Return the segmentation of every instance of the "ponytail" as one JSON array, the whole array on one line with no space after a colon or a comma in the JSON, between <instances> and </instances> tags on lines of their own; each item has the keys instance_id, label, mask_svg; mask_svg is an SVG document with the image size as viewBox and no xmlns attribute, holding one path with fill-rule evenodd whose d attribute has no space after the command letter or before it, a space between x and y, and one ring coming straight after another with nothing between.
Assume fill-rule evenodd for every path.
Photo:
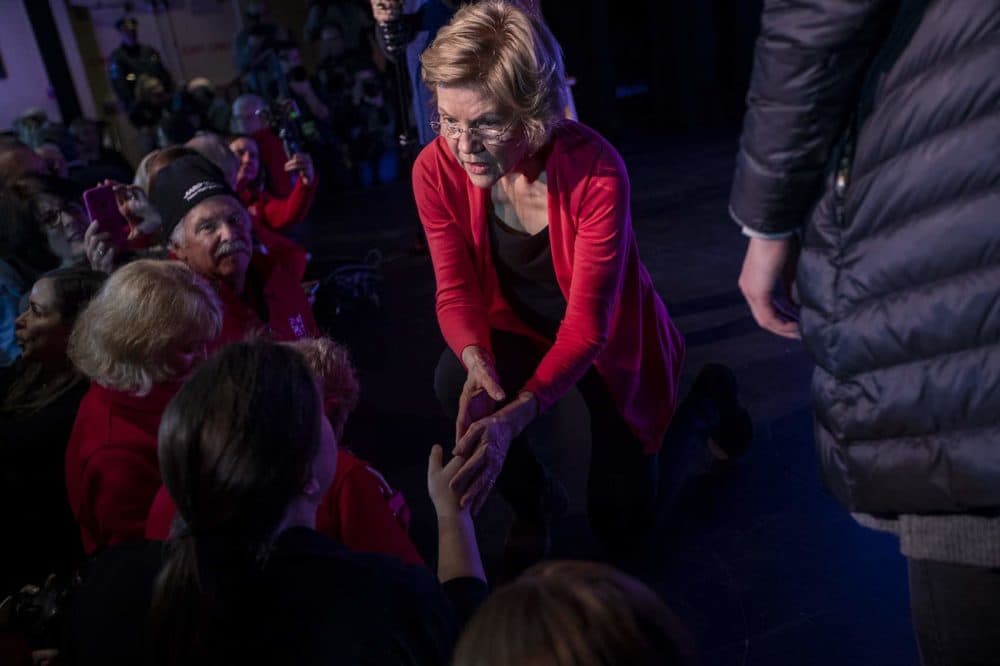
<instances>
[{"instance_id":1,"label":"ponytail","mask_svg":"<svg viewBox=\"0 0 1000 666\"><path fill-rule=\"evenodd\" d=\"M150 618L150 640L152 663L165 666L206 662L243 663L261 657L254 647L260 632L254 630L253 602L266 561L289 504L302 492L321 442L322 403L314 379L299 352L268 342L231 344L202 365L174 397L161 420L158 455L164 483L178 509L176 533L167 546L165 561L156 582Z\"/></svg>"}]
</instances>

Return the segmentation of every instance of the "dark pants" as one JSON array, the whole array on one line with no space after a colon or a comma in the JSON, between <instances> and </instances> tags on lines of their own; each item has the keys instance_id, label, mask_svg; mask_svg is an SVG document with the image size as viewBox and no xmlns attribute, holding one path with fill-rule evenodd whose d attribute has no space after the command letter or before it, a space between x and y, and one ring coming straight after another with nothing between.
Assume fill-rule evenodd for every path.
<instances>
[{"instance_id":1,"label":"dark pants","mask_svg":"<svg viewBox=\"0 0 1000 666\"><path fill-rule=\"evenodd\" d=\"M589 455L585 487L587 513L593 532L612 556L629 554L644 540L687 475L692 450L704 451L704 432L699 446L697 429L687 416L694 412L688 406L680 409L667 440L681 439L679 446L669 446L670 465L663 470L666 493L659 492L661 469L657 455L649 455L621 417L602 379L592 367L577 384L575 390L560 400L513 441L496 487L521 521L545 521L553 481L568 488L571 507L579 498L573 496L573 484L566 482L576 466ZM546 351L522 336L495 331L492 336L493 351L503 388L512 398L534 371ZM436 368L435 392L449 418L457 418L457 404L468 373L450 350L446 348ZM580 424L589 422L589 437L581 437Z\"/></svg>"},{"instance_id":2,"label":"dark pants","mask_svg":"<svg viewBox=\"0 0 1000 666\"><path fill-rule=\"evenodd\" d=\"M909 559L909 577L913 620L923 666L1000 666L1000 570L923 560Z\"/></svg>"}]
</instances>

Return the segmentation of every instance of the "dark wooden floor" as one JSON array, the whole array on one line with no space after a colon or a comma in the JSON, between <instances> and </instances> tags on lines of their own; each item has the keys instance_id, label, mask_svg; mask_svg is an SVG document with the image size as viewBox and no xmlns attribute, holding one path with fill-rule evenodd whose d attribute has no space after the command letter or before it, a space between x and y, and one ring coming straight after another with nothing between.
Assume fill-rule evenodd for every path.
<instances>
[{"instance_id":1,"label":"dark wooden floor","mask_svg":"<svg viewBox=\"0 0 1000 666\"><path fill-rule=\"evenodd\" d=\"M724 137L647 142L639 136L619 146L631 171L633 216L642 255L660 293L687 338L689 350L685 379L688 383L701 365L713 360L731 365L740 379L744 400L754 416L756 435L751 453L729 468L712 470L688 482L676 520L650 549L652 565L643 575L688 624L710 666L908 665L917 663L907 600L905 563L891 537L860 528L823 489L817 471L808 396L810 365L800 346L757 330L735 287L745 241L725 213L735 141ZM349 428L347 443L376 464L406 495L414 511L413 535L420 548L433 558L434 522L424 486L425 460L432 443L446 440L453 426L443 419L432 392L432 370L444 346L433 315L433 277L429 259L408 252L417 224L408 185L404 181L361 193L331 194L306 231L320 268L335 257L356 258L375 248L384 255L381 310L337 317L321 312L336 337L351 346L362 374L363 400ZM479 523L484 554L491 565L496 560L508 519L501 499L489 503ZM576 554L576 530L586 530L582 516L571 516L561 532L563 553Z\"/></svg>"}]
</instances>

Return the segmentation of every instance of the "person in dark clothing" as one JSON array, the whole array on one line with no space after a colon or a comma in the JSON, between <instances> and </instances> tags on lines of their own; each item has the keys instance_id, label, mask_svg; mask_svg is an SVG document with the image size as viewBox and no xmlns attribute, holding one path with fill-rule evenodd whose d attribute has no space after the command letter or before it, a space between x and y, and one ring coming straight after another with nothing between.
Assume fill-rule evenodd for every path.
<instances>
[{"instance_id":1,"label":"person in dark clothing","mask_svg":"<svg viewBox=\"0 0 1000 666\"><path fill-rule=\"evenodd\" d=\"M156 663L447 664L459 627L455 611L468 615L485 595L485 583L468 511L462 511L446 486L462 461L456 458L443 467L440 446L432 452L427 484L439 516L439 583L425 571L384 556L355 554L315 531L316 507L335 474L337 439L325 416L317 380L298 351L270 342L233 343L201 365L166 409L160 428L159 458L165 484L177 506L181 529L165 549L131 544L108 551L93 563L75 600L71 653L82 663L137 663L145 653Z\"/></svg>"},{"instance_id":2,"label":"person in dark clothing","mask_svg":"<svg viewBox=\"0 0 1000 666\"><path fill-rule=\"evenodd\" d=\"M863 525L896 533L909 563L914 624L924 664L997 664L1000 653L1000 394L1000 159L1000 78L1000 2L802 0L766 3L730 205L731 213L751 239L739 283L759 324L774 333L803 340L815 363L816 438L826 486ZM772 297L783 276L795 273L802 311L799 320L781 315Z\"/></svg>"},{"instance_id":3,"label":"person in dark clothing","mask_svg":"<svg viewBox=\"0 0 1000 666\"><path fill-rule=\"evenodd\" d=\"M99 126L95 121L82 117L74 120L69 126L69 132L74 140L76 149L76 159L69 163L69 178L85 189L93 187L107 179L122 183L132 182L133 173L132 168L121 154L102 145Z\"/></svg>"},{"instance_id":4,"label":"person in dark clothing","mask_svg":"<svg viewBox=\"0 0 1000 666\"><path fill-rule=\"evenodd\" d=\"M0 303L0 366L7 366L20 354L14 338L14 322L18 315L21 299L30 287L44 272L60 267L69 267L83 262L84 256L85 213L79 199L80 191L73 183L51 176L25 175L0 191Z\"/></svg>"},{"instance_id":5,"label":"person in dark clothing","mask_svg":"<svg viewBox=\"0 0 1000 666\"><path fill-rule=\"evenodd\" d=\"M108 75L115 93L124 110L131 115L133 107L140 98L136 89L140 76L146 76L159 80L168 94L173 90L173 81L158 52L150 46L139 43L137 33L138 23L134 17L124 17L115 24L120 33L122 43L111 54L108 59Z\"/></svg>"},{"instance_id":6,"label":"person in dark clothing","mask_svg":"<svg viewBox=\"0 0 1000 666\"><path fill-rule=\"evenodd\" d=\"M63 472L63 457L79 404L89 384L72 364L66 354L68 336L78 314L99 288L105 276L90 270L71 268L48 273L32 286L26 310L16 320L16 339L23 352L14 366L0 370L0 478L0 522L3 526L6 546L0 552L0 599L28 584L42 585L49 574L66 575L78 564L83 554L78 530L67 502Z\"/></svg>"}]
</instances>

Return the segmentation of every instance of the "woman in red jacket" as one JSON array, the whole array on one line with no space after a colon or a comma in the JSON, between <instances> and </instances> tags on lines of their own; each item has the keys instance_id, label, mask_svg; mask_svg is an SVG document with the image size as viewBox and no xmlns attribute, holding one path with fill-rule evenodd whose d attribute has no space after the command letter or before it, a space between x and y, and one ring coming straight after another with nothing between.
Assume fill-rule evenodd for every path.
<instances>
[{"instance_id":1,"label":"woman in red jacket","mask_svg":"<svg viewBox=\"0 0 1000 666\"><path fill-rule=\"evenodd\" d=\"M218 336L222 320L221 306L211 286L181 262L139 260L118 268L80 316L70 337L68 355L81 372L93 381L81 403L66 452L65 465L67 496L80 528L85 552L90 554L103 546L144 537L146 517L161 481L157 458L157 433L162 412L189 371L205 357L207 344Z\"/></svg>"},{"instance_id":2,"label":"woman in red jacket","mask_svg":"<svg viewBox=\"0 0 1000 666\"><path fill-rule=\"evenodd\" d=\"M587 457L570 429L558 425L544 437L528 426L575 387L586 406L568 420L590 424L592 442L586 495L591 526L613 555L630 553L655 522L659 468L655 460L677 405L684 343L641 262L630 219L628 175L620 156L604 138L581 124L562 118L566 87L560 47L542 20L503 0L489 0L462 7L422 56L424 81L436 96L438 118L431 125L441 135L420 153L413 170L414 191L437 278L437 317L448 347L436 370L435 387L441 403L456 417L456 455L469 459L452 484L464 502L478 511L496 483L517 517L512 535L544 552L548 523L567 498L548 470ZM535 454L550 463L543 468Z\"/></svg>"},{"instance_id":3,"label":"woman in red jacket","mask_svg":"<svg viewBox=\"0 0 1000 666\"><path fill-rule=\"evenodd\" d=\"M286 231L304 220L314 201L318 183L311 157L306 153L296 153L284 165L285 172L296 176L291 193L285 198L267 191L264 185L264 173L261 167L260 151L256 140L252 136L238 135L230 139L229 146L239 161L236 189L241 200L261 224L274 231Z\"/></svg>"},{"instance_id":4,"label":"woman in red jacket","mask_svg":"<svg viewBox=\"0 0 1000 666\"><path fill-rule=\"evenodd\" d=\"M393 489L379 473L341 446L337 448L336 470L331 484L318 506L316 516L316 530L342 543L353 551L391 555L406 563L421 565L425 564L408 536L409 510L401 493ZM347 349L327 338L313 338L284 343L302 354L313 372L321 381L325 412L338 442L342 440L347 419L357 404L359 392L358 380ZM146 528L146 537L153 540L168 540L176 512L176 507L165 487L161 487L151 506Z\"/></svg>"}]
</instances>

